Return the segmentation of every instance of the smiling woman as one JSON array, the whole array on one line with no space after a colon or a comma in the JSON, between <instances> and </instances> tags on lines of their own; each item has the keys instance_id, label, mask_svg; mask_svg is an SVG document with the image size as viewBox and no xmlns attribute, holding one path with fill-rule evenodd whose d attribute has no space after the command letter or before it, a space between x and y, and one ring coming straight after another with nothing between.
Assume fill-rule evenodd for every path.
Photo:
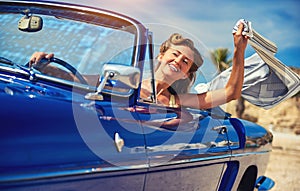
<instances>
[{"instance_id":1,"label":"smiling woman","mask_svg":"<svg viewBox=\"0 0 300 191\"><path fill-rule=\"evenodd\" d=\"M193 42L187 38L183 38L181 34L173 33L160 47L160 52L157 58L158 63L157 63L155 71L156 81L156 89L159 102L166 104L170 101L170 96L174 106L175 104L175 95L182 93L187 93L195 80L196 76L196 72L199 67L203 64L203 60L200 53L194 46ZM141 98L148 98L151 94L150 90L152 85L150 79L145 79L142 83L142 87Z\"/></svg>"},{"instance_id":2,"label":"smiling woman","mask_svg":"<svg viewBox=\"0 0 300 191\"><path fill-rule=\"evenodd\" d=\"M205 109L214 107L228 102L239 97L241 94L241 90L243 82L244 64L244 53L247 43L248 37L241 35L244 25L240 24L238 31L234 33L235 51L233 60L234 66L228 82L225 88L199 94L192 94L188 92L194 82L196 77L196 72L203 63L202 57L198 50L195 48L192 40L185 38L181 35L176 33L172 34L160 47L160 51L157 57L157 65L155 72L156 81L155 83L149 79L143 81L142 86L141 97L145 99L150 97L153 101L151 90L157 93L157 101L165 105L177 106L181 105L189 107Z\"/></svg>"}]
</instances>

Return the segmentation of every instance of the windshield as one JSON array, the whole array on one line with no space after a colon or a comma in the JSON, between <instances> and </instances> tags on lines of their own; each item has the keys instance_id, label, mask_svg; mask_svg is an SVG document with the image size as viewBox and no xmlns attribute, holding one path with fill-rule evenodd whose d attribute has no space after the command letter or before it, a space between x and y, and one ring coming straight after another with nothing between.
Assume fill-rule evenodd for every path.
<instances>
[{"instance_id":1,"label":"windshield","mask_svg":"<svg viewBox=\"0 0 300 191\"><path fill-rule=\"evenodd\" d=\"M66 62L74 67L81 75L91 75L100 74L102 67L105 63L113 63L127 65L133 65L133 58L135 38L135 34L125 29L121 30L119 26L113 27L113 26L90 24L86 22L75 21L70 19L70 15L67 19L51 15L42 15L31 13L32 15L42 17L42 29L36 32L27 32L21 31L18 27L19 20L25 15L21 13L17 14L9 14L0 14L0 21L2 26L0 32L0 56L9 60L16 64L25 66L34 52L39 52L54 53L54 56ZM113 20L109 21L105 21L114 24ZM74 17L78 20L84 21L76 17Z\"/></svg>"}]
</instances>

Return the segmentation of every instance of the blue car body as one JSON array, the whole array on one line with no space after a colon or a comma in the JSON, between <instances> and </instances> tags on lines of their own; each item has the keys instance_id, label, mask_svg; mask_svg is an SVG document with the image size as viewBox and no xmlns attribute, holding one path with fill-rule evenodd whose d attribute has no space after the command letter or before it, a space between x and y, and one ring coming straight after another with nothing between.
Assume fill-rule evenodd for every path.
<instances>
[{"instance_id":1,"label":"blue car body","mask_svg":"<svg viewBox=\"0 0 300 191\"><path fill-rule=\"evenodd\" d=\"M251 190L262 185L271 189L273 182L264 175L272 143L272 134L261 126L244 120L233 118L219 108L204 110L189 108L166 107L153 101L144 101L139 98L140 85L147 67L151 69L151 63L144 62L148 55L153 59L151 32L135 19L116 13L96 8L62 3L22 1L0 1L0 18L4 28L0 33L1 42L0 55L0 118L1 122L0 135L0 190L164 190ZM32 52L39 50L49 51L55 52L55 56L65 59L75 67L78 73L100 74L100 85L91 85L76 81L72 81L45 74L34 69L27 63ZM185 112L192 116L192 120L172 127L164 127L160 123L178 118L180 112ZM19 26L28 19L43 19L42 27L37 29L32 26ZM124 37L124 47L111 43L104 46L104 42L116 40L119 44ZM93 72L100 59L107 56L97 71ZM49 37L57 30L56 40ZM70 48L75 55L66 56ZM110 28L107 31L101 28L92 29L97 26ZM96 56L102 51L106 51L101 58ZM37 34L36 42L29 39ZM99 40L103 34L105 34L105 41ZM113 52L109 56L107 50ZM82 62L88 60L88 65ZM52 19L59 19L57 23ZM48 30L50 33L41 33ZM92 47L98 43L97 48Z\"/></svg>"}]
</instances>

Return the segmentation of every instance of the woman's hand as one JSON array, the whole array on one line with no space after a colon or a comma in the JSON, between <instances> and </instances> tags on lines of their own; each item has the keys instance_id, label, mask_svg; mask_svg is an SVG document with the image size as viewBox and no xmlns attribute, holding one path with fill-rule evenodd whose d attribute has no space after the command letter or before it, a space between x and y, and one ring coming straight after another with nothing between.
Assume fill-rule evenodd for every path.
<instances>
[{"instance_id":1,"label":"woman's hand","mask_svg":"<svg viewBox=\"0 0 300 191\"><path fill-rule=\"evenodd\" d=\"M240 23L238 28L237 32L233 34L234 38L234 47L239 51L240 51L244 52L246 48L248 39L249 37L245 35L242 35L243 30L244 26L243 23Z\"/></svg>"},{"instance_id":2,"label":"woman's hand","mask_svg":"<svg viewBox=\"0 0 300 191\"><path fill-rule=\"evenodd\" d=\"M53 55L55 54L51 53L50 54L43 52L36 52L34 53L33 53L29 61L29 66L31 67L32 65L36 65L44 58L49 59L55 56Z\"/></svg>"},{"instance_id":3,"label":"woman's hand","mask_svg":"<svg viewBox=\"0 0 300 191\"><path fill-rule=\"evenodd\" d=\"M32 67L34 66L35 68L44 74L58 78L64 79L66 80L79 82L79 81L73 74L66 71L58 68L54 66L50 66L48 65L50 62L50 58L54 57L54 54L52 53L49 54L44 52L36 52L32 54L32 55L29 62L29 66ZM48 62L45 64L41 64L40 61L45 58L49 60L49 62ZM43 65L42 67L40 66Z\"/></svg>"}]
</instances>

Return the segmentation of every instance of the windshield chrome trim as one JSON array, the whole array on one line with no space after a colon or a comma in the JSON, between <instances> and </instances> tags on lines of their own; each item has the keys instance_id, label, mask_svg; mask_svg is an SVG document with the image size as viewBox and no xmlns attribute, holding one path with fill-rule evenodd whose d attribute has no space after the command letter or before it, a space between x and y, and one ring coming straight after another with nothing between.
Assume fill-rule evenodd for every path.
<instances>
[{"instance_id":1,"label":"windshield chrome trim","mask_svg":"<svg viewBox=\"0 0 300 191\"><path fill-rule=\"evenodd\" d=\"M94 91L95 89L95 87L78 83L76 82L72 82L67 80L61 79L54 77L48 76L41 74L35 73L35 76L39 79L45 80L61 84L70 86L75 87L89 91ZM13 68L4 66L0 66L0 70L2 70L16 74L23 75L29 78L30 74L23 70L18 68ZM15 78L17 77L12 77ZM7 76L9 76L8 74Z\"/></svg>"},{"instance_id":2,"label":"windshield chrome trim","mask_svg":"<svg viewBox=\"0 0 300 191\"><path fill-rule=\"evenodd\" d=\"M30 76L28 75L30 74L21 69L17 68L17 66L14 67L16 68L12 68L12 66L1 66L0 64L0 70L2 70L17 74L26 75Z\"/></svg>"}]
</instances>

